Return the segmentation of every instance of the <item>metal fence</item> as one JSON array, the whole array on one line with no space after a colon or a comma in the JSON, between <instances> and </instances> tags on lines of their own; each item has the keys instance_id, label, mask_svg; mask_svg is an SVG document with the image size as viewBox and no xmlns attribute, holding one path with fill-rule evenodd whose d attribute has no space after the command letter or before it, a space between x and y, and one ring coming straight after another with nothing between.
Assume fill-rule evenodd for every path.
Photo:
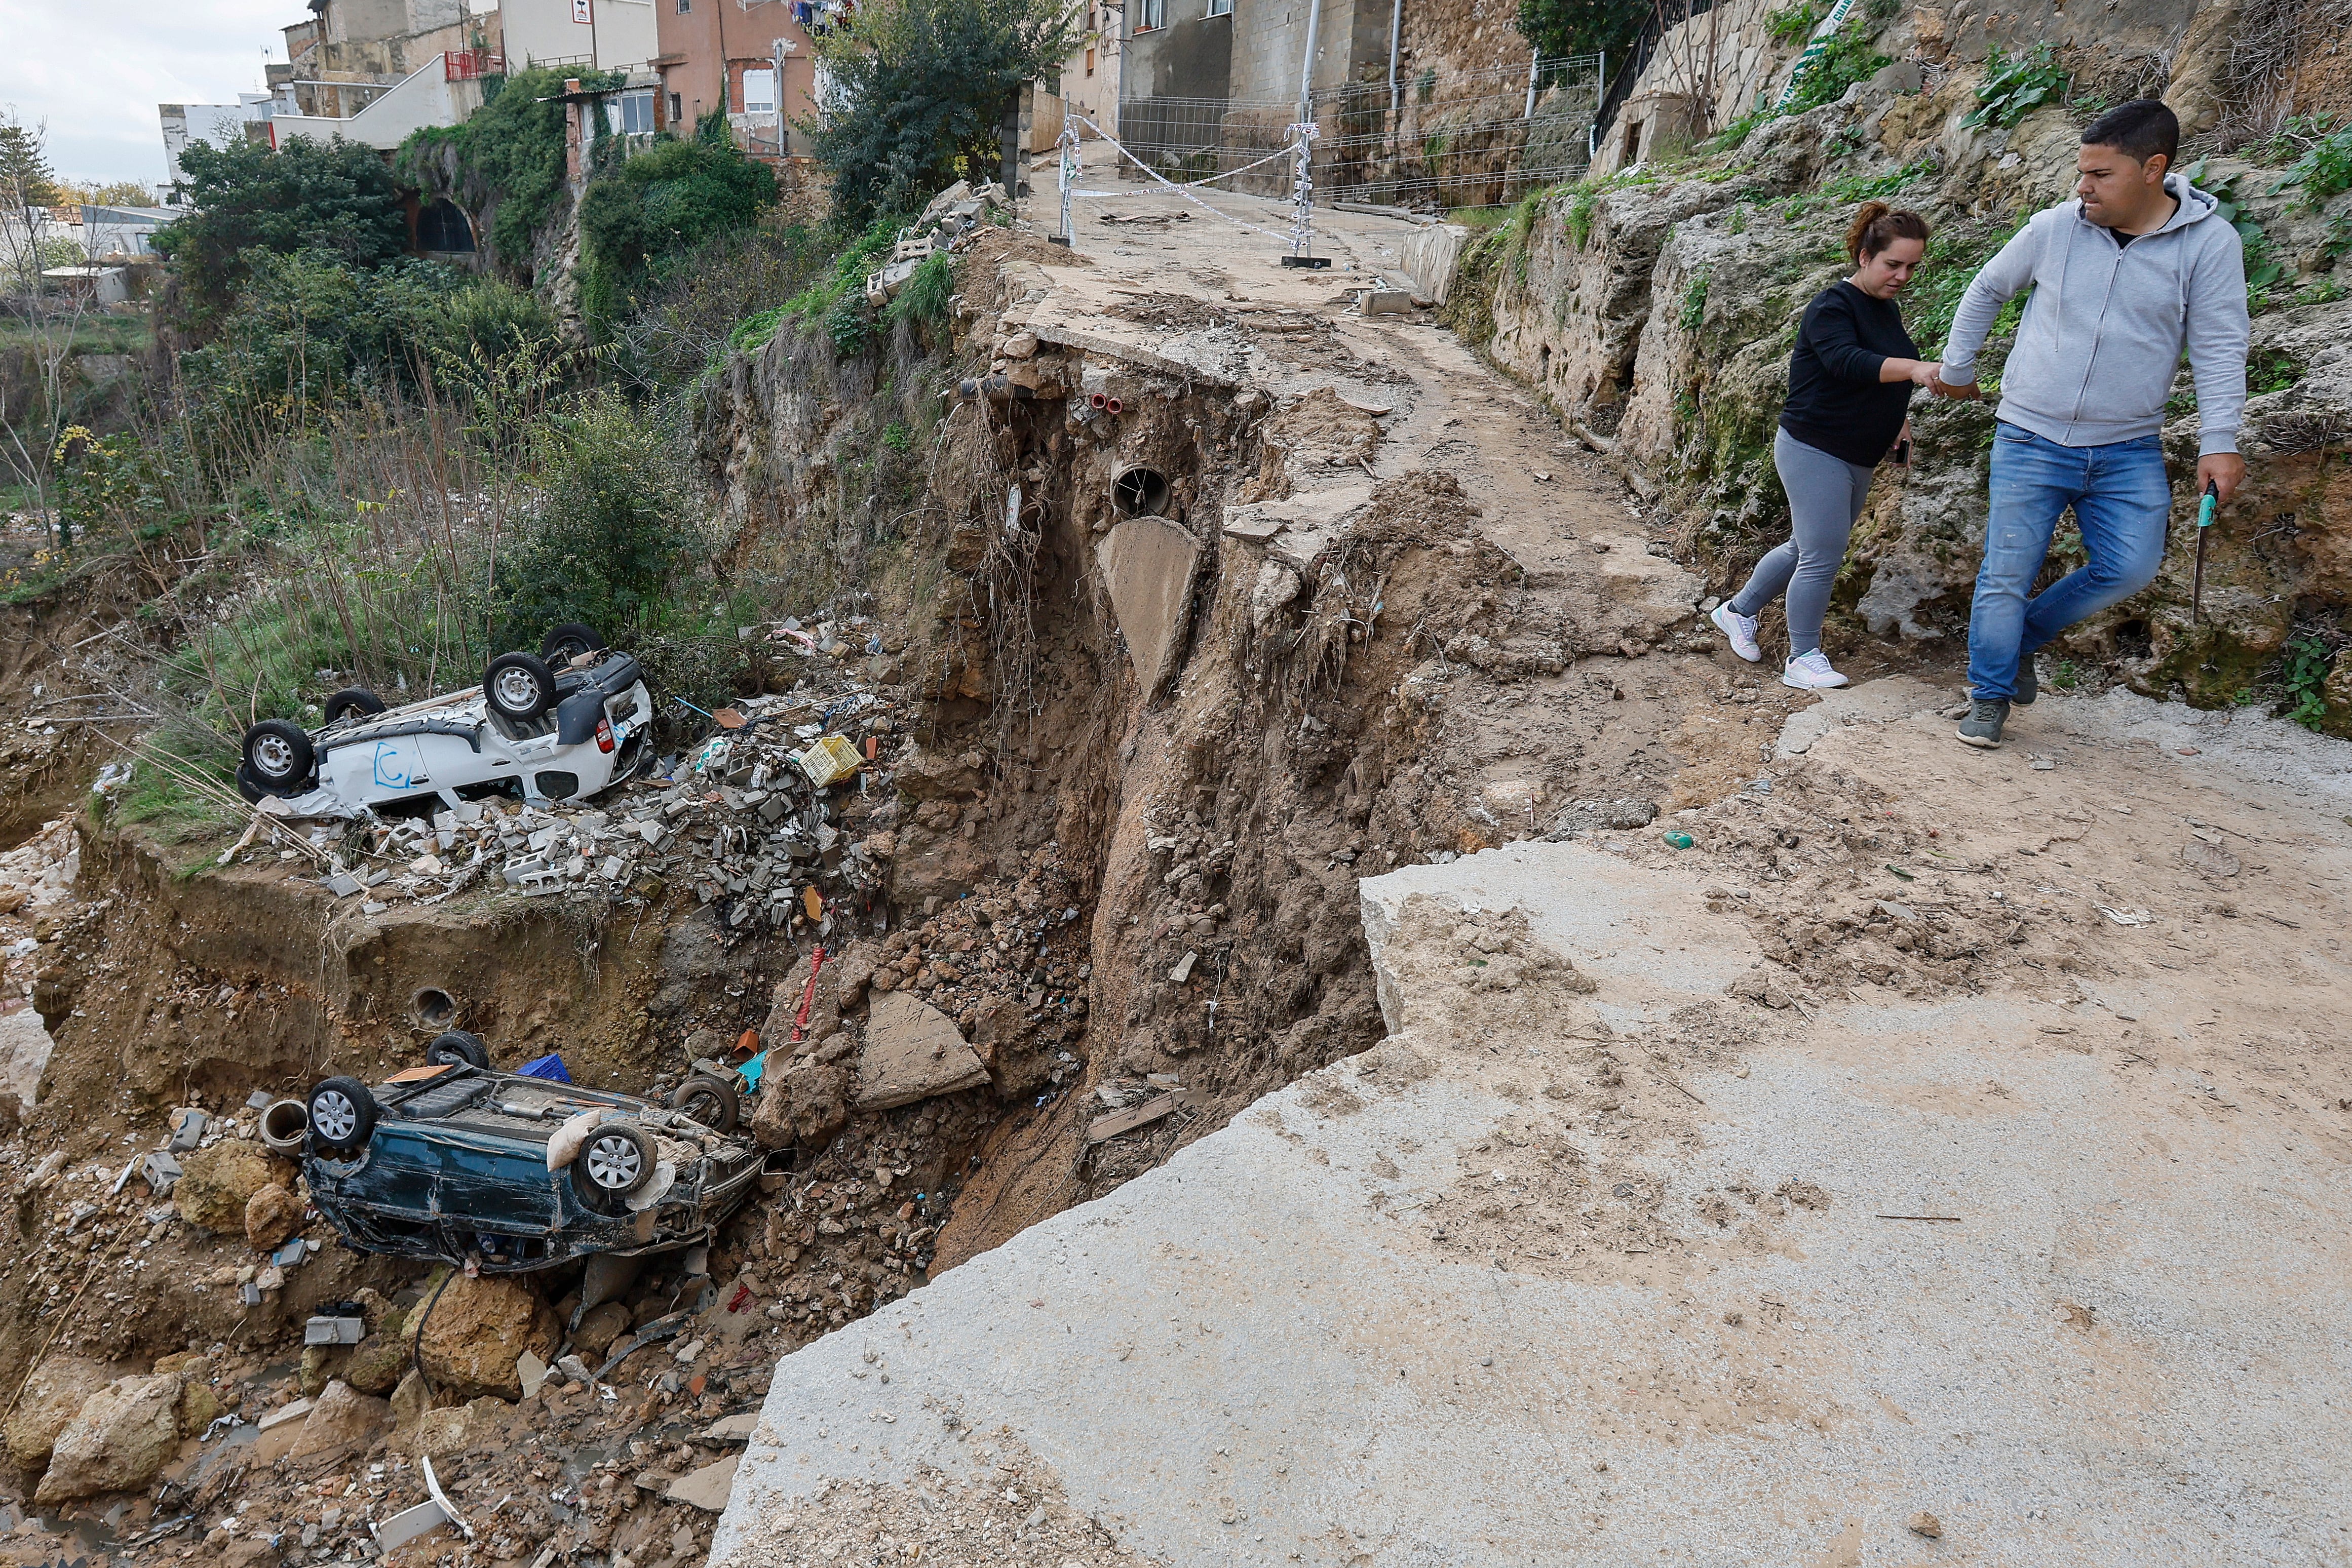
<instances>
[{"instance_id":1,"label":"metal fence","mask_svg":"<svg viewBox=\"0 0 2352 1568\"><path fill-rule=\"evenodd\" d=\"M1313 172L1318 202L1351 201L1434 210L1509 204L1530 191L1580 174L1589 162L1589 135L1602 89L1600 57L1588 56L1447 77L1430 70L1400 78L1346 84L1315 92ZM1228 174L1227 186L1264 194L1286 194L1291 188L1292 166L1272 156L1288 146L1297 101L1163 98L1127 100L1120 105L1119 141L1170 181L1185 182Z\"/></svg>"}]
</instances>

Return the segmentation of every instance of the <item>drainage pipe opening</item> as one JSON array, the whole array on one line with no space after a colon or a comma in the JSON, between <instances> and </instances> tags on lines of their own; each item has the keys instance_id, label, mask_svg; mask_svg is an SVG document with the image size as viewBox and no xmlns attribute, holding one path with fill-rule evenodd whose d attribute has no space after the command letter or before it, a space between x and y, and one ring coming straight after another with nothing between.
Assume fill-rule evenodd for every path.
<instances>
[{"instance_id":1,"label":"drainage pipe opening","mask_svg":"<svg viewBox=\"0 0 2352 1568\"><path fill-rule=\"evenodd\" d=\"M1154 517L1160 516L1170 497L1170 486L1164 476L1156 469L1136 465L1120 472L1113 480L1112 496L1115 507L1124 517Z\"/></svg>"},{"instance_id":2,"label":"drainage pipe opening","mask_svg":"<svg viewBox=\"0 0 2352 1568\"><path fill-rule=\"evenodd\" d=\"M417 1023L425 1028L436 1030L445 1029L456 1020L458 1009L456 1000L449 993L440 988L425 987L418 989L411 998L412 1013Z\"/></svg>"}]
</instances>

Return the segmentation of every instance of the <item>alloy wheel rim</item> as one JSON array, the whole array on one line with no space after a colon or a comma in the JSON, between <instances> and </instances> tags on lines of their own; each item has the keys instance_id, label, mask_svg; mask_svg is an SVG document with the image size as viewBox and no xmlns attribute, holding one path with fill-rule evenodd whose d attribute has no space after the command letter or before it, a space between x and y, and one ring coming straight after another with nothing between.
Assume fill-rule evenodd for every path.
<instances>
[{"instance_id":1,"label":"alloy wheel rim","mask_svg":"<svg viewBox=\"0 0 2352 1568\"><path fill-rule=\"evenodd\" d=\"M642 1169L642 1155L634 1142L624 1137L609 1136L593 1141L587 1154L588 1168L592 1180L602 1189L621 1191L634 1184Z\"/></svg>"},{"instance_id":2,"label":"alloy wheel rim","mask_svg":"<svg viewBox=\"0 0 2352 1568\"><path fill-rule=\"evenodd\" d=\"M330 1141L340 1142L350 1137L355 1129L357 1122L356 1107L341 1092L330 1091L318 1096L312 1103L312 1119L320 1133Z\"/></svg>"}]
</instances>

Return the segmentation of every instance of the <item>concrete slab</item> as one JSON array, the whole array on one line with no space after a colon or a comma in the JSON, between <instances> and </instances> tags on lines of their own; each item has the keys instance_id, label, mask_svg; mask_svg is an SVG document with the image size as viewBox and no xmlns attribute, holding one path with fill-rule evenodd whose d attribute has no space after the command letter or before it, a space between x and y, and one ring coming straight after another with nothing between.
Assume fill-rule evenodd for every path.
<instances>
[{"instance_id":1,"label":"concrete slab","mask_svg":"<svg viewBox=\"0 0 2352 1568\"><path fill-rule=\"evenodd\" d=\"M938 1095L981 1086L990 1082L987 1071L952 1020L934 1007L906 992L893 991L874 998L858 1061L855 1106L859 1111L885 1110Z\"/></svg>"},{"instance_id":2,"label":"concrete slab","mask_svg":"<svg viewBox=\"0 0 2352 1568\"><path fill-rule=\"evenodd\" d=\"M1202 550L1199 540L1179 525L1160 517L1133 517L1116 525L1097 547L1098 560L1120 633L1127 644L1139 682L1147 696L1155 692L1171 670L1189 626L1191 590Z\"/></svg>"},{"instance_id":3,"label":"concrete slab","mask_svg":"<svg viewBox=\"0 0 2352 1568\"><path fill-rule=\"evenodd\" d=\"M2306 1122L2208 1110L2187 1070L2138 1066L2040 1032L2054 1005L2021 995L1832 1002L1811 1019L1726 997L1747 938L1689 874L1573 844L1526 844L1365 883L1366 923L1394 1034L1383 1046L1302 1080L1111 1195L1041 1224L782 1362L711 1552L716 1565L769 1561L851 1505L904 1542L947 1538L935 1497L1014 1495L1040 1531L1064 1516L1094 1521L1106 1562L1370 1563L2015 1564L2279 1563L2341 1561L2340 1472L2352 1446L2352 1345L2337 1329L2352 1301L2344 1157L2314 1155Z\"/></svg>"}]
</instances>

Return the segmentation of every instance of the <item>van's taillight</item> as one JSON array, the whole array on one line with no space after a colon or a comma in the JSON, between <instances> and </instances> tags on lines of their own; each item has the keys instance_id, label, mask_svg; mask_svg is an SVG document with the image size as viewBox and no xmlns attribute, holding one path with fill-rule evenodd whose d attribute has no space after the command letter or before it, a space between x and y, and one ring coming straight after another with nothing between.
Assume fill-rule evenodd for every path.
<instances>
[{"instance_id":1,"label":"van's taillight","mask_svg":"<svg viewBox=\"0 0 2352 1568\"><path fill-rule=\"evenodd\" d=\"M614 739L613 727L608 718L600 716L595 732L595 740L601 753L611 753L614 748Z\"/></svg>"}]
</instances>

